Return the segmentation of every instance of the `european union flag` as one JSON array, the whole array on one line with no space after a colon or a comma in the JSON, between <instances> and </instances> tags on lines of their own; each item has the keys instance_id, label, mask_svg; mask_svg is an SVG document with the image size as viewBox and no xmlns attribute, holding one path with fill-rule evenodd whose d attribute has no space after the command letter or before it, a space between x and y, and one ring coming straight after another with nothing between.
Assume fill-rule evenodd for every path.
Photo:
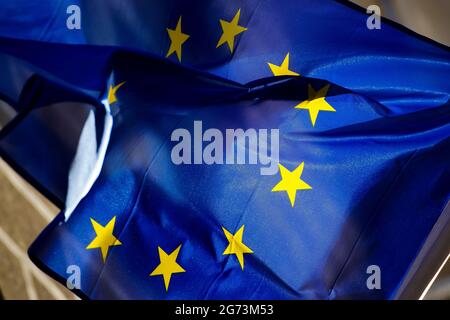
<instances>
[{"instance_id":1,"label":"european union flag","mask_svg":"<svg viewBox=\"0 0 450 320\"><path fill-rule=\"evenodd\" d=\"M405 32L386 21L380 30L367 30L366 15L338 1L145 1L74 1L83 12L82 30L66 31L66 20L53 12L50 20L23 9L24 21L34 27L28 30L14 23L16 6L3 5L7 24L0 26L0 40L0 64L5 75L0 80L0 98L19 113L0 133L0 154L44 193L61 206L62 211L31 246L30 257L42 269L65 284L75 266L80 274L75 291L82 297L93 299L387 299L397 297L414 263L442 214L450 195L450 130L449 85L450 57L449 49ZM381 273L381 282L371 285L368 280L368 269ZM49 10L38 14L48 15L58 8L48 3Z\"/></svg>"}]
</instances>

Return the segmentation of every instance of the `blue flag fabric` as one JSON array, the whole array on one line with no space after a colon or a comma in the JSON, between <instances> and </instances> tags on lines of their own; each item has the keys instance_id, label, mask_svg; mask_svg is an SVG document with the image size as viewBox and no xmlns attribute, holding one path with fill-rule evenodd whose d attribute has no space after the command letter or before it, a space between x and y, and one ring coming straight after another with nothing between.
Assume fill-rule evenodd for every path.
<instances>
[{"instance_id":1,"label":"blue flag fabric","mask_svg":"<svg viewBox=\"0 0 450 320\"><path fill-rule=\"evenodd\" d=\"M86 17L98 10L104 24L72 33L62 32L59 18L31 32L10 24L0 27L0 34L24 39L0 39L0 63L9 76L0 79L0 97L21 112L0 134L0 154L65 208L29 249L34 262L64 284L69 276L68 266L78 266L81 272L79 296L95 299L121 298L198 299L394 298L449 198L450 123L448 74L450 57L449 50L402 32L387 24L379 31L366 30L365 16L338 2L274 1L233 3L200 1L194 5L177 2L153 3L112 1L98 9L98 1L79 2ZM180 67L176 50L169 55L171 44L169 29L176 31L182 13L181 31L191 35L181 49L182 63L192 67ZM221 46L221 18L242 28L231 46L226 40ZM381 290L367 289L368 266L377 265L382 273ZM110 34L103 28L116 19L133 19L134 23L115 24ZM150 29L147 43L141 38L140 25ZM241 130L242 136L227 141L227 133ZM38 28L40 19L30 14L30 21ZM118 14L126 7L130 15Z\"/></svg>"},{"instance_id":2,"label":"blue flag fabric","mask_svg":"<svg viewBox=\"0 0 450 320\"><path fill-rule=\"evenodd\" d=\"M449 89L449 82L441 81L449 72L449 51L437 44L406 33L387 20L383 20L382 30L369 30L366 26L367 15L364 10L356 10L346 1L320 0L313 1L305 0L237 0L232 2L223 0L168 0L164 1L102 0L4 0L0 5L1 13L0 36L21 39L70 44L84 44L130 48L166 57L170 51L171 42L168 29L175 30L181 16L180 31L190 37L182 44L181 63L207 71L225 78L243 83L274 75L269 64L280 66L287 56L288 69L303 76L325 79L381 102L395 112L405 112L441 105L446 102ZM37 56L34 50L18 52L12 48L15 55L39 61L60 73L67 73L63 69L73 67L77 61L50 53L51 60L46 53ZM247 29L235 36L232 51L226 42L218 47L223 30L220 21L231 22L237 18L236 25ZM67 21L71 16L67 9L73 5L79 5L81 18L80 29L67 29ZM81 79L70 79L83 88L98 89L98 83L92 83L88 76ZM172 52L167 58L173 61L179 61L176 53ZM93 53L90 57L100 63ZM61 60L66 62L61 69Z\"/></svg>"},{"instance_id":3,"label":"blue flag fabric","mask_svg":"<svg viewBox=\"0 0 450 320\"><path fill-rule=\"evenodd\" d=\"M125 83L116 94L120 104L107 156L100 177L66 222L61 215L40 237L30 250L38 265L44 264L61 278L66 277L67 265L81 266L83 295L97 299L122 298L212 298L219 299L242 298L388 298L392 296L448 199L449 121L449 105L387 119L380 105L337 86L330 87L326 100L337 112L321 112L313 128L307 110L294 109L295 104L308 99L307 87L320 88L330 83L306 78L294 78L283 81L265 81L242 86L183 69L166 62L125 54L115 57L113 65L115 83ZM304 171L296 178L312 188L299 188L292 204L287 192L272 192L283 177L279 173L265 176L260 174L260 166L247 164L173 164L172 153L176 143L171 138L176 128L184 128L195 138L195 121L201 121L204 129L215 128L225 135L226 129L280 128L280 164L290 172L302 167ZM168 281L152 274L163 261L163 256L175 253L174 260L184 271L172 274ZM373 264L380 266L384 278L382 290L368 290L366 286L366 268ZM235 246L244 245L252 251L234 255L224 254L228 245L227 232L235 235L243 231ZM247 153L258 152L246 144ZM103 242L90 246L96 239ZM109 236L102 233L109 227ZM192 140L192 159L195 152Z\"/></svg>"},{"instance_id":4,"label":"blue flag fabric","mask_svg":"<svg viewBox=\"0 0 450 320\"><path fill-rule=\"evenodd\" d=\"M84 1L19 1L2 1L1 10L0 36L16 39L0 38L0 50L5 54L32 64L71 85L77 87L98 98L109 72L108 62L111 55L126 48L165 57L170 53L171 42L168 30L175 30L181 15L181 33L189 35L181 50L181 63L242 83L278 74L295 74L328 80L382 104L391 116L440 106L447 102L450 85L448 81L450 55L448 48L405 31L389 21L383 19L382 30L368 30L366 26L367 15L353 8L346 2L322 0L312 1L208 1L198 0L189 2L169 0L165 1L94 0ZM40 167L37 172L33 169L29 174L36 177L60 207L65 201L67 190L66 177ZM236 35L232 52L226 42L217 48L223 30L220 21L232 21L239 13L237 25L248 29ZM67 29L67 21L71 16L67 13L72 5L79 5L81 17L81 29ZM63 158L71 159L73 152L62 148L59 153L66 153ZM4 77L6 88L3 95L12 88L8 77ZM177 52L172 52L167 58L172 61L178 61ZM15 73L13 68L5 67L6 74ZM70 168L70 161L62 164L62 168ZM75 135L67 139L75 140L79 137ZM12 103L13 107L19 108L18 104ZM24 42L17 39L33 40ZM80 44L75 46L61 44Z\"/></svg>"}]
</instances>

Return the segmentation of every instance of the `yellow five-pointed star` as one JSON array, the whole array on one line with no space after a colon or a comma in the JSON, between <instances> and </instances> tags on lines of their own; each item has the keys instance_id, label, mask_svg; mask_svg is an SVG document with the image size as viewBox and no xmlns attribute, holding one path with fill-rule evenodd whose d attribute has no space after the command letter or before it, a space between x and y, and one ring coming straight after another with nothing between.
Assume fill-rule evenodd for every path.
<instances>
[{"instance_id":1,"label":"yellow five-pointed star","mask_svg":"<svg viewBox=\"0 0 450 320\"><path fill-rule=\"evenodd\" d=\"M182 52L182 45L188 40L190 36L181 32L181 25L182 17L180 16L176 26L175 30L174 30L167 28L167 31L171 41L171 43L168 51L166 57L168 57L175 52L177 56L179 61L181 62Z\"/></svg>"},{"instance_id":2,"label":"yellow five-pointed star","mask_svg":"<svg viewBox=\"0 0 450 320\"><path fill-rule=\"evenodd\" d=\"M285 191L287 192L290 202L292 207L294 207L296 196L297 190L305 190L312 189L312 187L302 180L301 181L301 176L303 171L304 165L303 161L296 169L291 172L282 165L278 164L280 171L281 176L281 180L278 184L273 187L272 192Z\"/></svg>"},{"instance_id":3,"label":"yellow five-pointed star","mask_svg":"<svg viewBox=\"0 0 450 320\"><path fill-rule=\"evenodd\" d=\"M270 63L268 63L269 66L274 76L282 76L287 75L294 76L298 76L299 74L293 71L289 70L289 54L288 52L280 66Z\"/></svg>"},{"instance_id":4,"label":"yellow five-pointed star","mask_svg":"<svg viewBox=\"0 0 450 320\"><path fill-rule=\"evenodd\" d=\"M161 248L158 245L158 251L160 260L160 264L154 269L150 276L162 275L164 280L166 290L167 292L169 287L170 281L172 274L177 273L181 273L186 272L176 261L181 248L181 243L172 253L168 254Z\"/></svg>"},{"instance_id":5,"label":"yellow five-pointed star","mask_svg":"<svg viewBox=\"0 0 450 320\"><path fill-rule=\"evenodd\" d=\"M115 215L104 227L97 222L91 218L90 220L96 234L96 236L92 242L85 249L91 249L100 248L102 254L103 262L105 262L109 249L109 247L113 246L117 246L122 244L113 234L116 217Z\"/></svg>"},{"instance_id":6,"label":"yellow five-pointed star","mask_svg":"<svg viewBox=\"0 0 450 320\"><path fill-rule=\"evenodd\" d=\"M247 30L248 29L239 25L238 24L240 16L240 9L239 9L234 17L230 22L220 19L220 23L223 31L221 38L220 38L216 47L217 48L224 44L226 42L231 52L233 52L234 48L234 38L239 34Z\"/></svg>"},{"instance_id":7,"label":"yellow five-pointed star","mask_svg":"<svg viewBox=\"0 0 450 320\"><path fill-rule=\"evenodd\" d=\"M229 231L222 227L224 233L229 243L229 244L223 253L223 255L231 254L235 254L243 271L244 268L244 261L243 254L250 254L254 252L242 242L243 235L244 229L244 225L241 227L233 236Z\"/></svg>"},{"instance_id":8,"label":"yellow five-pointed star","mask_svg":"<svg viewBox=\"0 0 450 320\"><path fill-rule=\"evenodd\" d=\"M119 88L126 83L125 82L125 81L113 87L114 86L110 85L108 93L108 102L110 105L116 102L117 100L116 93Z\"/></svg>"},{"instance_id":9,"label":"yellow five-pointed star","mask_svg":"<svg viewBox=\"0 0 450 320\"><path fill-rule=\"evenodd\" d=\"M313 126L314 126L318 115L320 111L324 111L337 112L325 99L325 98L330 87L330 85L329 84L317 91L310 85L308 85L308 99L295 106L295 108L300 109L305 109L309 110L310 118Z\"/></svg>"}]
</instances>

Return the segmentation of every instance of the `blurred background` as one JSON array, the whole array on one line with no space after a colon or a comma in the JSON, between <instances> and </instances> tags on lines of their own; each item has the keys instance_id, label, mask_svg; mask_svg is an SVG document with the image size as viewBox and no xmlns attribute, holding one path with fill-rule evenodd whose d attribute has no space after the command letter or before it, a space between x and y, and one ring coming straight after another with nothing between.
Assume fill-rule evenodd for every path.
<instances>
[{"instance_id":1,"label":"blurred background","mask_svg":"<svg viewBox=\"0 0 450 320\"><path fill-rule=\"evenodd\" d=\"M57 208L35 190L9 167L4 161L0 159L0 299L77 299L70 291L51 279L34 266L27 256L26 250L39 233L53 218L58 212ZM382 15L401 24L414 31L446 45L450 47L450 21L449 17L450 7L450 0L352 0L365 8L370 5L375 4L380 6ZM438 261L442 268L435 278L426 294L425 299L450 299L450 262ZM8 115L0 113L0 129L4 119ZM432 281L433 276L429 276Z\"/></svg>"}]
</instances>

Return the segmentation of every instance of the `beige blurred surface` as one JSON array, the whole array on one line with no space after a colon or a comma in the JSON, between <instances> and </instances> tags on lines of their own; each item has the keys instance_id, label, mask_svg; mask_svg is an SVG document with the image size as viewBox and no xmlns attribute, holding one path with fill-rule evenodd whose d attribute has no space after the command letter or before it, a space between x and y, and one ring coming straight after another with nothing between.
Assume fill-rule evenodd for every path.
<instances>
[{"instance_id":1,"label":"beige blurred surface","mask_svg":"<svg viewBox=\"0 0 450 320\"><path fill-rule=\"evenodd\" d=\"M72 299L73 295L69 291L36 268L27 255L27 250L29 246L39 233L50 221L54 217L58 210L12 170L4 161L0 158L0 288L5 299Z\"/></svg>"},{"instance_id":2,"label":"beige blurred surface","mask_svg":"<svg viewBox=\"0 0 450 320\"><path fill-rule=\"evenodd\" d=\"M353 0L351 1L365 8L370 5L375 4L379 6L381 10L381 15L395 21L416 32L443 44L450 46L450 1L448 0Z\"/></svg>"}]
</instances>

